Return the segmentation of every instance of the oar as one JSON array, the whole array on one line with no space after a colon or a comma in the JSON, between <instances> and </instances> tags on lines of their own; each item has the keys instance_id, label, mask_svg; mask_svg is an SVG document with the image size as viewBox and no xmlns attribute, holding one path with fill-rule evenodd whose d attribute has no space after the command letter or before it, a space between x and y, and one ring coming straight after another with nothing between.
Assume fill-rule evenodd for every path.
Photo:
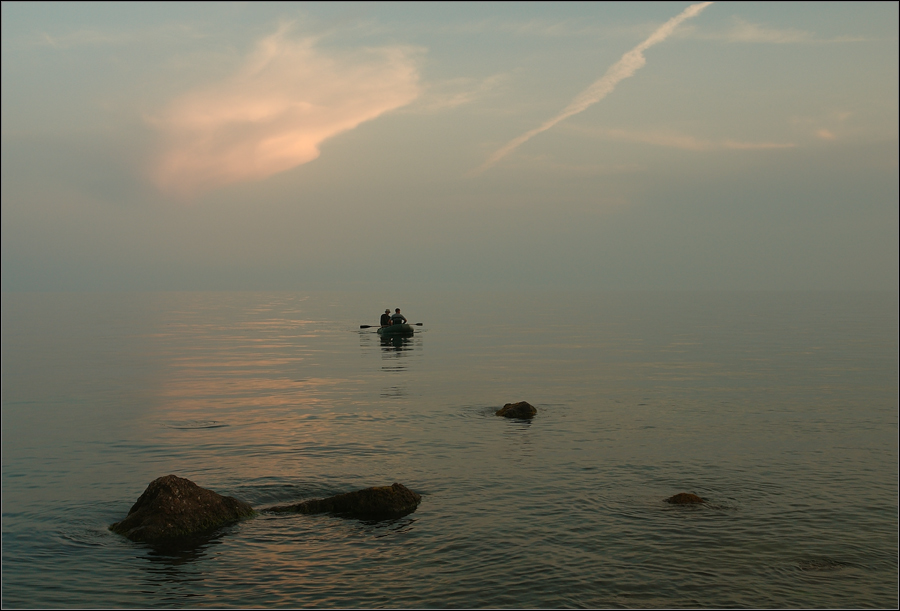
<instances>
[{"instance_id":1,"label":"oar","mask_svg":"<svg viewBox=\"0 0 900 611\"><path fill-rule=\"evenodd\" d=\"M363 329L375 327L379 327L382 325L360 325L360 328ZM416 326L423 326L423 323L419 322L420 323L406 323L408 324Z\"/></svg>"}]
</instances>

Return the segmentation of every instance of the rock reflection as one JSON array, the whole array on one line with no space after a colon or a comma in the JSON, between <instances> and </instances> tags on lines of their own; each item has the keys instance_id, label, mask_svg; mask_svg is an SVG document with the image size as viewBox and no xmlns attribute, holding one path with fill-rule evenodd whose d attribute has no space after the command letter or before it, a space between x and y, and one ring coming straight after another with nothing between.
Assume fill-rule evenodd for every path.
<instances>
[{"instance_id":1,"label":"rock reflection","mask_svg":"<svg viewBox=\"0 0 900 611\"><path fill-rule=\"evenodd\" d=\"M533 422L531 419L509 419L499 418L505 420L504 437L521 456L530 457L534 454L530 432Z\"/></svg>"},{"instance_id":2,"label":"rock reflection","mask_svg":"<svg viewBox=\"0 0 900 611\"><path fill-rule=\"evenodd\" d=\"M409 532L412 530L413 526L417 519L413 518L399 518L392 520L383 520L379 522L369 521L365 521L364 524L372 529L376 538L381 538L397 534Z\"/></svg>"},{"instance_id":3,"label":"rock reflection","mask_svg":"<svg viewBox=\"0 0 900 611\"><path fill-rule=\"evenodd\" d=\"M146 544L150 549L145 558L148 562L141 567L147 572L141 587L157 593L163 591L180 598L176 592L189 591L197 586L192 584L203 582L206 578L198 569L206 558L211 547L221 544L219 540L225 533L221 530L206 536L194 538L174 544L160 546Z\"/></svg>"},{"instance_id":4,"label":"rock reflection","mask_svg":"<svg viewBox=\"0 0 900 611\"><path fill-rule=\"evenodd\" d=\"M511 431L515 431L510 434L516 434L528 431L533 423L531 419L510 419L509 422L511 426L506 430Z\"/></svg>"},{"instance_id":5,"label":"rock reflection","mask_svg":"<svg viewBox=\"0 0 900 611\"><path fill-rule=\"evenodd\" d=\"M177 572L167 570L199 560L206 556L210 547L221 544L220 540L231 529L227 527L214 532L179 540L175 542L160 544L141 544L149 546L150 550L146 557L152 563L149 568L154 573L162 572L169 576L177 576Z\"/></svg>"}]
</instances>

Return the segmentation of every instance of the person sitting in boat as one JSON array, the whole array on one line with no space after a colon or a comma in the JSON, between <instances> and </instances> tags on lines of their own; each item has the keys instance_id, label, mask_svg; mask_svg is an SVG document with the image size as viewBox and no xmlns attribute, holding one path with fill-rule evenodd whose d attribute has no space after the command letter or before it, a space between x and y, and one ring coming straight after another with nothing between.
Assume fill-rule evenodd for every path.
<instances>
[{"instance_id":1,"label":"person sitting in boat","mask_svg":"<svg viewBox=\"0 0 900 611\"><path fill-rule=\"evenodd\" d=\"M390 309L386 309L381 316L380 321L380 326L383 327L390 326L392 323Z\"/></svg>"},{"instance_id":2,"label":"person sitting in boat","mask_svg":"<svg viewBox=\"0 0 900 611\"><path fill-rule=\"evenodd\" d=\"M403 324L407 323L407 319L400 313L400 308L396 308L394 313L391 317L391 324L394 325Z\"/></svg>"}]
</instances>

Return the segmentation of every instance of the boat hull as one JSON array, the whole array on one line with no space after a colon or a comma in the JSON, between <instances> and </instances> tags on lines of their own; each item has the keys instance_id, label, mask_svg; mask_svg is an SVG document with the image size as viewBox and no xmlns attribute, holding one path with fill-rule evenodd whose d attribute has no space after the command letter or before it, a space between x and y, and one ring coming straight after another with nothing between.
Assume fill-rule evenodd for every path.
<instances>
[{"instance_id":1,"label":"boat hull","mask_svg":"<svg viewBox=\"0 0 900 611\"><path fill-rule=\"evenodd\" d=\"M413 326L409 324L398 324L379 328L378 327L377 334L384 336L395 336L410 335L414 334Z\"/></svg>"}]
</instances>

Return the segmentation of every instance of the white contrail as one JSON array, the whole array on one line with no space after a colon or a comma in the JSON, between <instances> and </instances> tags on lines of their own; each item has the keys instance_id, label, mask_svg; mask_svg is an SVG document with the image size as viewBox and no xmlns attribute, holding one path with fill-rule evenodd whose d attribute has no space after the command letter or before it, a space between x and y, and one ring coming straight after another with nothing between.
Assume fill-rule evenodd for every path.
<instances>
[{"instance_id":1,"label":"white contrail","mask_svg":"<svg viewBox=\"0 0 900 611\"><path fill-rule=\"evenodd\" d=\"M665 40L682 22L696 15L713 2L702 2L688 7L681 13L668 21L651 34L647 39L633 49L623 55L621 59L607 70L606 74L577 96L561 113L539 126L514 139L498 150L480 167L474 173L481 173L495 164L501 159L534 136L549 129L566 118L579 113L606 97L620 81L631 76L646 63L643 52L650 47Z\"/></svg>"}]
</instances>

